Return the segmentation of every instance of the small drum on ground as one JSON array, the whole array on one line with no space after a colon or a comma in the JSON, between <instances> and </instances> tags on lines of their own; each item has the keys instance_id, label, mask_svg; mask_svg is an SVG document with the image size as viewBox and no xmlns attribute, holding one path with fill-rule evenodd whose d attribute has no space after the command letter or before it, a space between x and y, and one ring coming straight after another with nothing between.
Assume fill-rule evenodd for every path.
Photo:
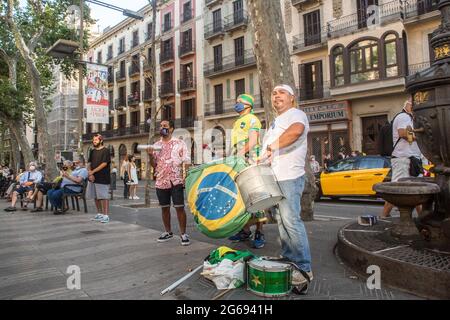
<instances>
[{"instance_id":1,"label":"small drum on ground","mask_svg":"<svg viewBox=\"0 0 450 320\"><path fill-rule=\"evenodd\" d=\"M278 204L284 197L272 170L268 164L261 164L259 165L254 165L246 168L238 173L235 179L243 200L246 206L246 210L251 213L255 213L259 211L266 210Z\"/></svg>"},{"instance_id":2,"label":"small drum on ground","mask_svg":"<svg viewBox=\"0 0 450 320\"><path fill-rule=\"evenodd\" d=\"M247 265L247 290L259 296L268 297L276 297L288 295L292 289L291 281L292 275L292 266L288 264L265 260L255 259L256 260L249 261Z\"/></svg>"}]
</instances>

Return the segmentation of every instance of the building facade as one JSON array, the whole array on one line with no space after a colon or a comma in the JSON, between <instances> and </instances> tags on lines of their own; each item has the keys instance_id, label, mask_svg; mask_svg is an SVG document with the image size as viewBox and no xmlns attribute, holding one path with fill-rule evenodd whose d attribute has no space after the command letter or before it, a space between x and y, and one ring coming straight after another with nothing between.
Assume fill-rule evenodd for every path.
<instances>
[{"instance_id":1,"label":"building facade","mask_svg":"<svg viewBox=\"0 0 450 320\"><path fill-rule=\"evenodd\" d=\"M368 154L378 154L378 136L380 128L400 112L407 97L405 90L405 76L428 67L433 59L429 44L430 34L441 22L436 0L412 0L408 1L392 0L329 0L325 1L313 0L305 1L295 0L285 1L281 2L284 9L285 25L292 52L295 78L299 88L299 106L308 114L311 125L309 140L310 150L320 162L329 152L335 159L340 151L350 155L351 150L358 150Z\"/></svg>"},{"instance_id":2,"label":"building facade","mask_svg":"<svg viewBox=\"0 0 450 320\"><path fill-rule=\"evenodd\" d=\"M205 94L204 99L204 126L205 130L212 129L205 138L213 148L213 156L219 158L227 154L227 149L230 145L230 136L229 132L232 128L233 124L237 117L234 107L237 97L241 94L246 93L254 96L255 100L254 112L263 121L264 114L255 57L253 51L253 37L247 9L247 3L243 0L205 0L204 13L204 31L203 35L204 43L204 66L203 70Z\"/></svg>"},{"instance_id":3,"label":"building facade","mask_svg":"<svg viewBox=\"0 0 450 320\"><path fill-rule=\"evenodd\" d=\"M83 137L85 153L87 155L93 133L101 132L105 139L105 143L110 147L114 161L118 167L127 155L135 155L140 177L145 175L147 156L136 148L140 144L147 144L150 128L150 119L154 117L151 113L151 104L155 99L152 95L152 79L157 82L158 93L156 98L156 105L158 124L161 119L174 120L176 128L193 131L195 122L202 114L201 110L203 90L198 83L202 83L202 53L196 50L203 45L196 35L202 31L202 8L200 0L172 0L159 2L157 21L152 21L151 5L148 5L138 11L144 15L143 22L129 18L109 29L91 43L89 57L92 62L108 65L109 84L110 118L108 125L86 123ZM156 75L151 75L151 32L153 23L156 23ZM192 148L192 156L196 155L196 146L192 139L185 142Z\"/></svg>"},{"instance_id":4,"label":"building facade","mask_svg":"<svg viewBox=\"0 0 450 320\"><path fill-rule=\"evenodd\" d=\"M310 152L321 162L328 152L335 159L340 151L348 155L354 149L370 154L378 154L378 135L381 127L401 110L407 97L405 90L405 76L428 67L434 58L429 45L430 34L440 24L440 14L437 8L437 0L280 0L297 90L299 107L307 113L311 126L309 137ZM157 73L155 78L158 86L157 108L161 110L156 119L173 119L178 126L192 132L196 119L201 127L202 140L186 141L192 148L192 154L195 164L210 160L197 151L207 145L211 147L216 158L226 156L232 126L237 117L233 107L237 96L245 92L256 97L255 112L265 127L264 114L255 57L252 50L253 36L245 0L171 0L163 2L160 6L156 23L157 37ZM151 9L148 5L141 10L145 17L144 21L126 19L92 42L90 54L93 61L108 65L110 69L110 124L103 126L86 124L86 145L94 132L102 132L111 148L116 163L120 163L127 154L134 154L141 163L140 168L145 171L146 155L141 156L136 146L147 141L149 128L146 120L150 118L151 82L148 78L150 46L148 29L151 24Z\"/></svg>"}]
</instances>

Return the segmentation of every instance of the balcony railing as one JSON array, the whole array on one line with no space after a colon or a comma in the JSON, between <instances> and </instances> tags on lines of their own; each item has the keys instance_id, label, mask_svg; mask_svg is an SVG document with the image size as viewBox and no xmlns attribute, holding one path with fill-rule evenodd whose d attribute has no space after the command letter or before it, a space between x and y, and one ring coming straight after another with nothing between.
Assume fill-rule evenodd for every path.
<instances>
[{"instance_id":1,"label":"balcony railing","mask_svg":"<svg viewBox=\"0 0 450 320\"><path fill-rule=\"evenodd\" d=\"M125 70L119 70L121 71L117 71L116 74L116 81L122 81L126 80L126 75Z\"/></svg>"},{"instance_id":2,"label":"balcony railing","mask_svg":"<svg viewBox=\"0 0 450 320\"><path fill-rule=\"evenodd\" d=\"M113 84L114 82L114 74L110 72L108 72L108 84Z\"/></svg>"},{"instance_id":3,"label":"balcony railing","mask_svg":"<svg viewBox=\"0 0 450 320\"><path fill-rule=\"evenodd\" d=\"M170 32L168 31L172 30L173 27L171 22L169 23L163 23L162 30L163 33Z\"/></svg>"},{"instance_id":4,"label":"balcony railing","mask_svg":"<svg viewBox=\"0 0 450 320\"><path fill-rule=\"evenodd\" d=\"M151 71L152 67L152 62L151 64L150 60L145 60L143 64L143 70L146 71Z\"/></svg>"},{"instance_id":5,"label":"balcony railing","mask_svg":"<svg viewBox=\"0 0 450 320\"><path fill-rule=\"evenodd\" d=\"M195 47L192 42L184 43L182 43L179 47L179 57L181 57L185 56L189 54L193 54L195 51Z\"/></svg>"},{"instance_id":6,"label":"balcony railing","mask_svg":"<svg viewBox=\"0 0 450 320\"><path fill-rule=\"evenodd\" d=\"M207 25L205 25L204 32L204 36L205 40L210 40L217 36L224 35L225 32L224 27L224 22L221 20L217 21L216 21Z\"/></svg>"},{"instance_id":7,"label":"balcony railing","mask_svg":"<svg viewBox=\"0 0 450 320\"><path fill-rule=\"evenodd\" d=\"M178 90L181 92L191 91L196 89L196 78L194 77L186 77L188 78L183 78L179 80L178 81Z\"/></svg>"},{"instance_id":8,"label":"balcony railing","mask_svg":"<svg viewBox=\"0 0 450 320\"><path fill-rule=\"evenodd\" d=\"M216 102L210 103L205 105L205 109L204 112L205 116L209 116L220 115L231 113L235 113L234 107L236 103L236 100L232 99L231 99L220 102ZM254 95L255 100L254 105L254 109L258 109L262 107L261 101L261 97L258 93L258 95Z\"/></svg>"},{"instance_id":9,"label":"balcony railing","mask_svg":"<svg viewBox=\"0 0 450 320\"><path fill-rule=\"evenodd\" d=\"M191 116L192 117L188 117L180 118L175 120L175 127L178 128L182 128L186 129L190 128L194 128L195 124L196 118Z\"/></svg>"},{"instance_id":10,"label":"balcony railing","mask_svg":"<svg viewBox=\"0 0 450 320\"><path fill-rule=\"evenodd\" d=\"M128 105L131 106L135 106L139 104L140 102L140 93L141 92L137 91L135 93L128 96Z\"/></svg>"},{"instance_id":11,"label":"balcony railing","mask_svg":"<svg viewBox=\"0 0 450 320\"><path fill-rule=\"evenodd\" d=\"M205 5L209 7L210 6L212 6L222 1L223 0L205 0Z\"/></svg>"},{"instance_id":12,"label":"balcony railing","mask_svg":"<svg viewBox=\"0 0 450 320\"><path fill-rule=\"evenodd\" d=\"M422 15L433 11L438 10L438 6L439 0L410 0L405 3L405 18L409 18Z\"/></svg>"},{"instance_id":13,"label":"balcony railing","mask_svg":"<svg viewBox=\"0 0 450 320\"><path fill-rule=\"evenodd\" d=\"M174 86L175 85L171 82L167 83L163 83L163 84L159 86L159 92L161 97L165 97L174 95L175 93Z\"/></svg>"},{"instance_id":14,"label":"balcony railing","mask_svg":"<svg viewBox=\"0 0 450 320\"><path fill-rule=\"evenodd\" d=\"M225 18L225 28L224 26L225 31L229 32L234 30L242 26L247 26L249 20L247 12L244 10L239 10L230 15Z\"/></svg>"},{"instance_id":15,"label":"balcony railing","mask_svg":"<svg viewBox=\"0 0 450 320\"><path fill-rule=\"evenodd\" d=\"M173 62L174 60L174 50L172 49L164 51L163 50L160 54L160 63L166 63Z\"/></svg>"},{"instance_id":16,"label":"balcony railing","mask_svg":"<svg viewBox=\"0 0 450 320\"><path fill-rule=\"evenodd\" d=\"M192 8L191 10L185 11L180 15L180 19L181 23L184 23L190 21L194 16L194 12Z\"/></svg>"},{"instance_id":17,"label":"balcony railing","mask_svg":"<svg viewBox=\"0 0 450 320\"><path fill-rule=\"evenodd\" d=\"M368 27L368 13L364 10L360 9L356 13L339 18L328 22L327 26L328 36L332 38L342 36L356 32L361 29ZM379 21L374 20L374 23L383 23L392 22L396 21L402 17L402 9L401 4L399 0L395 0L378 6L378 13Z\"/></svg>"},{"instance_id":18,"label":"balcony railing","mask_svg":"<svg viewBox=\"0 0 450 320\"><path fill-rule=\"evenodd\" d=\"M408 73L409 75L413 75L418 72L420 72L430 67L431 66L431 62L429 61L420 63L416 64L413 64L408 66Z\"/></svg>"},{"instance_id":19,"label":"balcony railing","mask_svg":"<svg viewBox=\"0 0 450 320\"><path fill-rule=\"evenodd\" d=\"M298 92L298 99L299 103L310 100L331 98L330 89L330 82L327 81L320 85L317 85L313 88L308 87L304 86L297 88Z\"/></svg>"},{"instance_id":20,"label":"balcony railing","mask_svg":"<svg viewBox=\"0 0 450 320\"><path fill-rule=\"evenodd\" d=\"M125 98L122 97L122 98L115 99L115 109L117 110L121 110L126 107L126 103Z\"/></svg>"},{"instance_id":21,"label":"balcony railing","mask_svg":"<svg viewBox=\"0 0 450 320\"><path fill-rule=\"evenodd\" d=\"M293 53L301 52L307 50L312 47L314 48L319 47L326 45L328 40L327 37L328 36L327 27L323 27L320 29L320 33L314 34L302 34L293 37Z\"/></svg>"},{"instance_id":22,"label":"balcony railing","mask_svg":"<svg viewBox=\"0 0 450 320\"><path fill-rule=\"evenodd\" d=\"M224 58L220 61L206 63L204 66L204 73L205 77L209 77L217 75L222 74L239 69L255 65L256 63L256 59L253 53L253 49L250 49L245 51L243 55L239 56L233 55L228 56Z\"/></svg>"},{"instance_id":23,"label":"balcony railing","mask_svg":"<svg viewBox=\"0 0 450 320\"><path fill-rule=\"evenodd\" d=\"M132 62L132 64L133 65L129 66L129 76L140 75L140 69L139 62Z\"/></svg>"}]
</instances>

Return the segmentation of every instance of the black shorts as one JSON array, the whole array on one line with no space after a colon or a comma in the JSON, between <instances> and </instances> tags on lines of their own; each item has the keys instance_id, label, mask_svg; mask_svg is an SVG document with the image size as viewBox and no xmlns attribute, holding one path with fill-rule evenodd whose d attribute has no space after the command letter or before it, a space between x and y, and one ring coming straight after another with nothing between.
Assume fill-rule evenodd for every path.
<instances>
[{"instance_id":1,"label":"black shorts","mask_svg":"<svg viewBox=\"0 0 450 320\"><path fill-rule=\"evenodd\" d=\"M19 194L21 195L27 192L32 191L33 191L33 187L31 186L26 187L22 186L18 187L15 191Z\"/></svg>"},{"instance_id":2,"label":"black shorts","mask_svg":"<svg viewBox=\"0 0 450 320\"><path fill-rule=\"evenodd\" d=\"M174 186L173 185L171 189L156 189L156 193L158 198L159 203L162 208L166 207L170 207L171 203L171 199L173 204L174 208L180 207L184 207L184 186L180 184L181 185Z\"/></svg>"}]
</instances>

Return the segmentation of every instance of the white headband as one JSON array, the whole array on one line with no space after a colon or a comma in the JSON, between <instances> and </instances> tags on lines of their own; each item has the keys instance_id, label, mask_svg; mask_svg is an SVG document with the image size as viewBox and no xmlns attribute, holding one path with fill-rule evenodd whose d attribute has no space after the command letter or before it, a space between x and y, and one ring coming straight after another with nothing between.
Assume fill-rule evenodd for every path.
<instances>
[{"instance_id":1,"label":"white headband","mask_svg":"<svg viewBox=\"0 0 450 320\"><path fill-rule=\"evenodd\" d=\"M290 95L295 96L294 91L291 86L284 84L280 85L279 85L274 88L274 90L281 90L279 89L287 91Z\"/></svg>"}]
</instances>

